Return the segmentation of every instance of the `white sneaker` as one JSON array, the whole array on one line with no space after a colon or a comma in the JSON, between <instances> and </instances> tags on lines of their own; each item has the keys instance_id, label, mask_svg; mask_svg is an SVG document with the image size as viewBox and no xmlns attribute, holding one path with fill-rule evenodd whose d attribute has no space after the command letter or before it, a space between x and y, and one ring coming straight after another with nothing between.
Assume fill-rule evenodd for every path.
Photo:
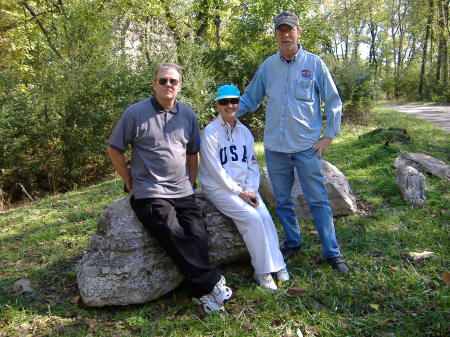
<instances>
[{"instance_id":1,"label":"white sneaker","mask_svg":"<svg viewBox=\"0 0 450 337\"><path fill-rule=\"evenodd\" d=\"M223 275L221 275L221 277L212 290L211 294L213 295L217 303L221 305L226 302L230 299L232 295L232 291L231 288L227 287L225 279Z\"/></svg>"},{"instance_id":2,"label":"white sneaker","mask_svg":"<svg viewBox=\"0 0 450 337\"><path fill-rule=\"evenodd\" d=\"M290 278L289 274L285 266L284 268L280 270L276 273L277 277L277 280L281 282L285 282L289 280Z\"/></svg>"},{"instance_id":3,"label":"white sneaker","mask_svg":"<svg viewBox=\"0 0 450 337\"><path fill-rule=\"evenodd\" d=\"M216 302L215 297L211 294L206 294L199 298L192 298L193 302L199 305L203 305L204 311L208 314L214 312L223 312L225 311L224 307Z\"/></svg>"},{"instance_id":4,"label":"white sneaker","mask_svg":"<svg viewBox=\"0 0 450 337\"><path fill-rule=\"evenodd\" d=\"M268 274L254 274L254 278L261 288L268 290L277 290L277 287L270 273L266 273Z\"/></svg>"}]
</instances>

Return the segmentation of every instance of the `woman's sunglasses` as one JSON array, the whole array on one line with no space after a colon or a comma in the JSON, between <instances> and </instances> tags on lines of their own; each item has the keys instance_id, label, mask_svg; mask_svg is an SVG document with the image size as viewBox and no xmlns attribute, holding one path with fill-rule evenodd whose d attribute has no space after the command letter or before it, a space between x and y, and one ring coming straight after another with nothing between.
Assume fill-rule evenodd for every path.
<instances>
[{"instance_id":1,"label":"woman's sunglasses","mask_svg":"<svg viewBox=\"0 0 450 337\"><path fill-rule=\"evenodd\" d=\"M232 98L228 99L222 99L218 100L218 104L222 106L228 105L230 103L233 105L238 104L240 100L238 99L240 98Z\"/></svg>"}]
</instances>

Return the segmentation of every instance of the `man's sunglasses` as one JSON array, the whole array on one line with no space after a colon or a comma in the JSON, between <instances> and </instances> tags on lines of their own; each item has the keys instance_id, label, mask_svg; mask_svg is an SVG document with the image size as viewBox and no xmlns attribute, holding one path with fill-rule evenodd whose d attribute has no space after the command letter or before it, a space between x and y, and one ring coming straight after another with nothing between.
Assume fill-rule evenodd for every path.
<instances>
[{"instance_id":1,"label":"man's sunglasses","mask_svg":"<svg viewBox=\"0 0 450 337\"><path fill-rule=\"evenodd\" d=\"M162 85L166 85L168 81L171 84L169 85L176 86L179 82L179 80L175 79L161 78L159 78L158 81L159 84Z\"/></svg>"},{"instance_id":2,"label":"man's sunglasses","mask_svg":"<svg viewBox=\"0 0 450 337\"><path fill-rule=\"evenodd\" d=\"M228 105L230 103L233 105L238 104L240 100L238 99L240 98L232 98L228 99L222 99L218 100L218 104L222 106Z\"/></svg>"}]
</instances>

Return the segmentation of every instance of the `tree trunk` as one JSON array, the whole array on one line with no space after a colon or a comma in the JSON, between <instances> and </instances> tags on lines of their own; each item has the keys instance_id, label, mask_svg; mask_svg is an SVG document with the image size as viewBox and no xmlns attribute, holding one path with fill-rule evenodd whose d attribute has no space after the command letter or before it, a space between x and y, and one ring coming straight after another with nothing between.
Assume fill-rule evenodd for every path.
<instances>
[{"instance_id":1,"label":"tree trunk","mask_svg":"<svg viewBox=\"0 0 450 337\"><path fill-rule=\"evenodd\" d=\"M220 32L221 22L221 18L219 14L217 14L214 19L215 32L216 44L217 49L221 49L221 39Z\"/></svg>"},{"instance_id":2,"label":"tree trunk","mask_svg":"<svg viewBox=\"0 0 450 337\"><path fill-rule=\"evenodd\" d=\"M448 44L449 38L449 2L445 1L443 6L444 12L443 11L444 17L444 24L445 28L444 35L444 39L443 60L443 83L446 88L448 86L449 70Z\"/></svg>"},{"instance_id":3,"label":"tree trunk","mask_svg":"<svg viewBox=\"0 0 450 337\"><path fill-rule=\"evenodd\" d=\"M448 63L447 40L448 37L445 20L448 19L448 0L445 7L442 0L438 0L437 4L438 16L438 34L439 38L438 53L436 67L436 71L435 84L439 83L441 80L441 75L443 75L444 83L447 84L448 78Z\"/></svg>"},{"instance_id":4,"label":"tree trunk","mask_svg":"<svg viewBox=\"0 0 450 337\"><path fill-rule=\"evenodd\" d=\"M426 29L422 57L422 59L420 77L418 92L419 98L423 100L423 92L425 81L425 70L427 55L428 41L430 37L431 26L433 17L433 14L434 0L429 0L429 9L427 23L425 29Z\"/></svg>"},{"instance_id":5,"label":"tree trunk","mask_svg":"<svg viewBox=\"0 0 450 337\"><path fill-rule=\"evenodd\" d=\"M200 4L199 5L199 10L197 14L196 18L199 23L199 26L195 34L203 39L205 39L206 33L208 27L209 15L209 5L208 0L202 0Z\"/></svg>"},{"instance_id":6,"label":"tree trunk","mask_svg":"<svg viewBox=\"0 0 450 337\"><path fill-rule=\"evenodd\" d=\"M438 51L436 63L436 69L435 84L437 84L440 82L441 68L443 52L443 46L444 44L442 40L443 34L443 20L442 13L443 9L442 0L437 0L438 23Z\"/></svg>"},{"instance_id":7,"label":"tree trunk","mask_svg":"<svg viewBox=\"0 0 450 337\"><path fill-rule=\"evenodd\" d=\"M182 65L182 61L179 55L179 51L183 50L182 49L182 39L181 32L180 32L176 23L178 21L174 17L170 9L170 4L167 2L165 2L164 7L166 20L167 20L169 30L170 30L172 35L173 35L175 43L177 47L176 55L177 55L176 59L178 64Z\"/></svg>"},{"instance_id":8,"label":"tree trunk","mask_svg":"<svg viewBox=\"0 0 450 337\"><path fill-rule=\"evenodd\" d=\"M378 27L373 21L373 17L372 12L370 12L369 29L371 40L370 39L369 59L369 63L374 66L375 72L376 74L377 72L378 64L376 56L376 39L378 28Z\"/></svg>"}]
</instances>

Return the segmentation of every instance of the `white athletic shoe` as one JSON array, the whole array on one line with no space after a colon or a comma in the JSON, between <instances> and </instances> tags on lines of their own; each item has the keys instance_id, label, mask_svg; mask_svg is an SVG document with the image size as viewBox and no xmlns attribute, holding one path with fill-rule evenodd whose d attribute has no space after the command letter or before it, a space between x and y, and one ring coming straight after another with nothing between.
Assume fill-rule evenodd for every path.
<instances>
[{"instance_id":1,"label":"white athletic shoe","mask_svg":"<svg viewBox=\"0 0 450 337\"><path fill-rule=\"evenodd\" d=\"M270 273L266 273L268 274L254 274L254 278L261 288L268 290L277 290L277 287Z\"/></svg>"},{"instance_id":2,"label":"white athletic shoe","mask_svg":"<svg viewBox=\"0 0 450 337\"><path fill-rule=\"evenodd\" d=\"M225 310L223 306L216 301L214 296L211 294L206 294L199 298L192 298L193 302L199 305L203 305L204 311L208 314L212 313L213 312L224 312Z\"/></svg>"},{"instance_id":3,"label":"white athletic shoe","mask_svg":"<svg viewBox=\"0 0 450 337\"><path fill-rule=\"evenodd\" d=\"M290 278L289 274L285 266L284 268L280 270L276 273L277 277L277 280L281 282L285 282L289 280Z\"/></svg>"},{"instance_id":4,"label":"white athletic shoe","mask_svg":"<svg viewBox=\"0 0 450 337\"><path fill-rule=\"evenodd\" d=\"M211 294L213 295L217 303L221 305L226 302L230 299L232 295L232 289L226 286L226 281L223 275L221 275L221 277L212 290Z\"/></svg>"}]
</instances>

